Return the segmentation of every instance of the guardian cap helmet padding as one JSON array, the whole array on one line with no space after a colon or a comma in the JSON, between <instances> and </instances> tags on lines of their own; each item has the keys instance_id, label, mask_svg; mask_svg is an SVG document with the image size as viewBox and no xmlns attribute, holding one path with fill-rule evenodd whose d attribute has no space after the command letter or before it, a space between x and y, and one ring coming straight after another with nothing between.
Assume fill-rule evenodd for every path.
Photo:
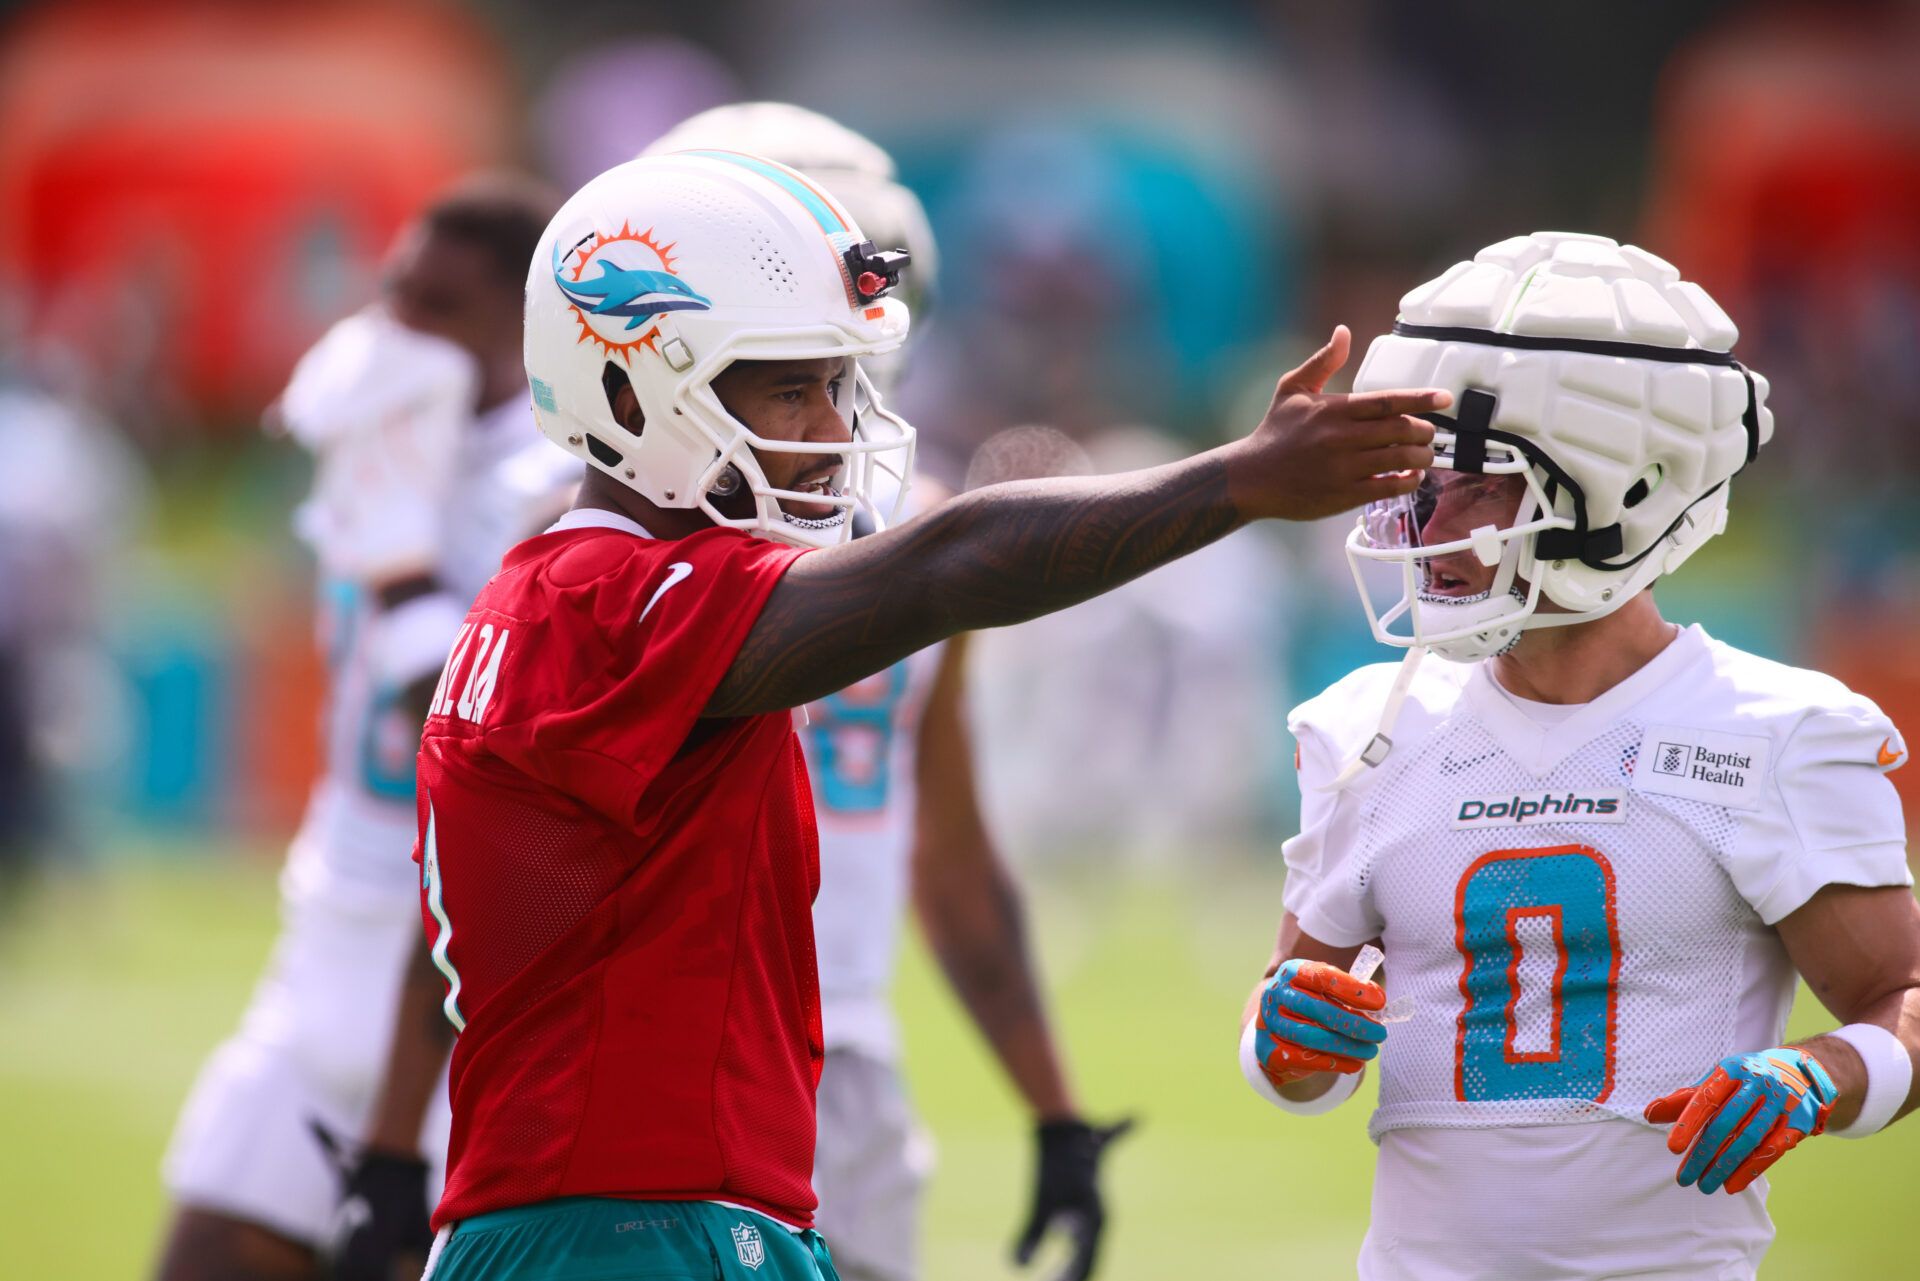
<instances>
[{"instance_id":1,"label":"guardian cap helmet padding","mask_svg":"<svg viewBox=\"0 0 1920 1281\"><path fill-rule=\"evenodd\" d=\"M1767 382L1731 356L1737 329L1710 297L1661 258L1602 236L1538 232L1496 244L1404 296L1393 332L1374 341L1354 380L1355 391L1407 386L1442 386L1456 397L1451 415L1434 415L1436 469L1524 477L1526 489L1512 520L1436 546L1422 545L1423 512L1417 495L1368 506L1346 543L1349 557L1376 638L1391 645L1428 647L1462 662L1500 653L1529 628L1579 623L1606 615L1682 562L1725 525L1729 481L1773 434ZM1466 599L1430 591L1433 563L1470 553L1496 572L1491 590ZM1377 609L1367 572L1379 564L1398 568L1399 600Z\"/></svg>"},{"instance_id":2,"label":"guardian cap helmet padding","mask_svg":"<svg viewBox=\"0 0 1920 1281\"><path fill-rule=\"evenodd\" d=\"M884 285L902 264L875 249L837 198L791 169L749 153L713 150L644 158L619 165L589 182L555 215L530 266L526 294L525 361L541 431L562 447L664 508L700 508L718 525L744 528L800 546L823 546L848 539L856 510L883 528L898 510L912 462L914 429L884 407L858 360L895 350L908 335L908 308ZM788 442L763 438L725 410L710 383L735 360L795 360L849 357L839 406L853 433L851 443ZM843 472L831 494L773 489L754 456L755 451L844 456ZM630 383L645 420L637 436L614 419L607 381ZM715 506L745 486L755 499L752 517L730 517ZM831 506L828 517L808 520L785 513L781 501Z\"/></svg>"}]
</instances>

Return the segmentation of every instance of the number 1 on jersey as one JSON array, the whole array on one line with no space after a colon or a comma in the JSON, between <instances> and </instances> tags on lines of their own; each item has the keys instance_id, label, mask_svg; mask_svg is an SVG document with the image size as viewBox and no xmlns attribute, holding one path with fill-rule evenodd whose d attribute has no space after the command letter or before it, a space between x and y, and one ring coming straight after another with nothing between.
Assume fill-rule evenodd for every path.
<instances>
[{"instance_id":1,"label":"number 1 on jersey","mask_svg":"<svg viewBox=\"0 0 1920 1281\"><path fill-rule=\"evenodd\" d=\"M1456 1098L1468 1102L1548 1098L1607 1099L1614 1079L1615 991L1620 957L1612 869L1603 855L1588 846L1569 846L1495 851L1478 858L1461 877L1456 891L1456 942L1464 962L1459 986L1463 997L1456 1056ZM1521 994L1522 924L1544 925L1556 952L1550 995L1551 1038L1545 1050L1518 1049L1517 1009ZM1538 947L1543 930L1528 928Z\"/></svg>"}]
</instances>

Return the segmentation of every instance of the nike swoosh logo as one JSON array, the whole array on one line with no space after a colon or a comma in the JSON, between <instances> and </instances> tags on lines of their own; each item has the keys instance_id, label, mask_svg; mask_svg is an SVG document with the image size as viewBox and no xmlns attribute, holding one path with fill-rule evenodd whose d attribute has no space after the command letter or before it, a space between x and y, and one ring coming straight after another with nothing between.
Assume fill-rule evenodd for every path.
<instances>
[{"instance_id":1,"label":"nike swoosh logo","mask_svg":"<svg viewBox=\"0 0 1920 1281\"><path fill-rule=\"evenodd\" d=\"M1905 755L1904 748L1897 750L1892 750L1892 741L1890 737L1884 740L1877 753L1877 764L1882 767L1892 766Z\"/></svg>"},{"instance_id":2,"label":"nike swoosh logo","mask_svg":"<svg viewBox=\"0 0 1920 1281\"><path fill-rule=\"evenodd\" d=\"M668 577L656 590L645 606L636 622L642 622L664 594L670 589L691 575L693 566L686 562L675 562L669 565Z\"/></svg>"}]
</instances>

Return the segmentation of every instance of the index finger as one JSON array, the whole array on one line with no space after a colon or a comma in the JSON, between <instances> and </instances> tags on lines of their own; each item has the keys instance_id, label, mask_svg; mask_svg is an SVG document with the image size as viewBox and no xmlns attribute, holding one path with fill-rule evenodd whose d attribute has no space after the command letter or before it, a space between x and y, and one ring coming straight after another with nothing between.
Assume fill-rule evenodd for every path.
<instances>
[{"instance_id":1,"label":"index finger","mask_svg":"<svg viewBox=\"0 0 1920 1281\"><path fill-rule=\"evenodd\" d=\"M1349 421L1332 429L1333 441L1338 448L1349 450L1371 450L1404 445L1424 446L1432 442L1435 432L1434 425L1410 414Z\"/></svg>"},{"instance_id":2,"label":"index finger","mask_svg":"<svg viewBox=\"0 0 1920 1281\"><path fill-rule=\"evenodd\" d=\"M1717 1067L1697 1089L1668 1136L1669 1151L1678 1154L1685 1152L1703 1127L1738 1090L1741 1084L1726 1073L1723 1068Z\"/></svg>"},{"instance_id":3,"label":"index finger","mask_svg":"<svg viewBox=\"0 0 1920 1281\"><path fill-rule=\"evenodd\" d=\"M1417 414L1444 410L1453 404L1453 395L1444 389L1428 388L1424 389L1388 389L1350 394L1347 404L1349 416L1358 419L1376 419L1401 414Z\"/></svg>"}]
</instances>

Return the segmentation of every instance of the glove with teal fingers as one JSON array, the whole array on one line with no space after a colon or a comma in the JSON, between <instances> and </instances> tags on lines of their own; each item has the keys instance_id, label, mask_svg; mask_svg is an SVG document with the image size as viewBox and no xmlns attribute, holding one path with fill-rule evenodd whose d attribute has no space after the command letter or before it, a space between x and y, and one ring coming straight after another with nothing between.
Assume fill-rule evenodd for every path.
<instances>
[{"instance_id":1,"label":"glove with teal fingers","mask_svg":"<svg viewBox=\"0 0 1920 1281\"><path fill-rule=\"evenodd\" d=\"M1781 1047L1725 1058L1699 1082L1656 1100L1644 1110L1648 1122L1674 1125L1667 1139L1670 1152L1687 1154L1677 1173L1677 1182L1710 1195L1724 1186L1730 1195L1744 1190L1756 1177L1803 1139L1822 1133L1839 1091L1819 1061L1800 1049Z\"/></svg>"},{"instance_id":2,"label":"glove with teal fingers","mask_svg":"<svg viewBox=\"0 0 1920 1281\"><path fill-rule=\"evenodd\" d=\"M1376 1056L1387 1029L1368 1015L1385 1008L1385 992L1380 986L1323 962L1295 959L1285 961L1261 989L1254 1051L1265 1074L1278 1086L1321 1072L1357 1073Z\"/></svg>"}]
</instances>

